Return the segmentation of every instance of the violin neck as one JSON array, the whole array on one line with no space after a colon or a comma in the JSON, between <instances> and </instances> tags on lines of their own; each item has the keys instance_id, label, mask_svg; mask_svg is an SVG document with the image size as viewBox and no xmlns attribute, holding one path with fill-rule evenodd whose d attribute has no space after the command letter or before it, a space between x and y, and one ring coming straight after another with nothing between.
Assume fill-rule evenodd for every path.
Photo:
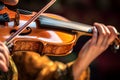
<instances>
[{"instance_id":1,"label":"violin neck","mask_svg":"<svg viewBox=\"0 0 120 80\"><path fill-rule=\"evenodd\" d=\"M44 25L44 27L47 26L49 26L49 28L60 29L68 30L77 31L83 32L92 33L93 26L89 25L76 22L72 21L64 21L56 19L55 19L48 17L44 16L40 16L39 19L41 25Z\"/></svg>"}]
</instances>

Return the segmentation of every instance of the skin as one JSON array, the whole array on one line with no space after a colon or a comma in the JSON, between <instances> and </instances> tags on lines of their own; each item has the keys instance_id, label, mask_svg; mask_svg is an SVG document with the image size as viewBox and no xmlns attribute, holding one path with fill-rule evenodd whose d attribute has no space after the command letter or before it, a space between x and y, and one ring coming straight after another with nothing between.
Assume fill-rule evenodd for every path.
<instances>
[{"instance_id":1,"label":"skin","mask_svg":"<svg viewBox=\"0 0 120 80\"><path fill-rule=\"evenodd\" d=\"M117 36L116 33L117 33L116 29L112 26L108 25L110 26L105 26L104 24L98 23L94 23L94 26L97 26L93 28L93 35L91 39L87 42L86 43L82 48L80 51L77 59L73 65L73 70L74 80L78 80L80 75L81 75L82 71L86 69L92 61L105 51L108 47L114 40ZM98 34L99 32L99 36Z\"/></svg>"},{"instance_id":2,"label":"skin","mask_svg":"<svg viewBox=\"0 0 120 80\"><path fill-rule=\"evenodd\" d=\"M9 61L9 51L5 44L2 42L0 42L0 70L5 71L3 72L7 72L8 71ZM1 1L5 4L10 5L12 6L17 4L18 2L18 0L0 0Z\"/></svg>"},{"instance_id":3,"label":"skin","mask_svg":"<svg viewBox=\"0 0 120 80\"><path fill-rule=\"evenodd\" d=\"M78 80L80 75L81 75L82 71L86 69L92 61L96 58L101 54L102 54L102 52L106 50L111 43L113 42L117 35L116 36L116 31L114 27L112 26L106 26L103 24L99 23L95 23L94 26L97 26L93 28L93 35L91 39L87 42L86 43L82 48L79 53L78 57L74 63L73 66L73 72L74 80ZM9 52L6 46L1 42L0 43L0 69L6 72L7 70L8 72L9 60ZM99 36L98 34L99 32Z\"/></svg>"},{"instance_id":4,"label":"skin","mask_svg":"<svg viewBox=\"0 0 120 80\"><path fill-rule=\"evenodd\" d=\"M11 6L15 5L20 1L18 0L0 0L1 1L5 4L11 5Z\"/></svg>"},{"instance_id":5,"label":"skin","mask_svg":"<svg viewBox=\"0 0 120 80\"><path fill-rule=\"evenodd\" d=\"M8 70L9 62L9 51L5 44L2 42L0 42L0 69L5 72L9 71Z\"/></svg>"},{"instance_id":6,"label":"skin","mask_svg":"<svg viewBox=\"0 0 120 80\"><path fill-rule=\"evenodd\" d=\"M93 28L93 34L92 38L88 41L86 43L82 48L79 53L78 57L75 61L72 68L73 70L73 72L74 80L78 80L80 76L83 71L84 70L89 66L92 61L105 51L112 42L113 42L117 35L116 36L117 32L116 30L113 26L109 25L107 26L103 24L99 23L95 23L92 25L96 26ZM0 69L5 72L8 71L9 61L9 51L7 47L6 47L4 43L0 42ZM2 1L6 4L11 5L16 5L18 2L18 0L0 0ZM99 36L98 34L99 32Z\"/></svg>"}]
</instances>

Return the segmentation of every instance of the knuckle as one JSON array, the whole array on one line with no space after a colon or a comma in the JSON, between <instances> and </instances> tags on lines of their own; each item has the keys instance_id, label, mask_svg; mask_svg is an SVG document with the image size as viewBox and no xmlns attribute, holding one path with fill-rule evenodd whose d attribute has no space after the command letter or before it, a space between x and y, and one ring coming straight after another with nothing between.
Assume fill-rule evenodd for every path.
<instances>
[{"instance_id":1,"label":"knuckle","mask_svg":"<svg viewBox=\"0 0 120 80\"><path fill-rule=\"evenodd\" d=\"M105 34L107 33L103 32L102 31L101 36L105 37L107 35Z\"/></svg>"},{"instance_id":2,"label":"knuckle","mask_svg":"<svg viewBox=\"0 0 120 80\"><path fill-rule=\"evenodd\" d=\"M91 48L95 49L97 47L95 45L91 44Z\"/></svg>"},{"instance_id":3,"label":"knuckle","mask_svg":"<svg viewBox=\"0 0 120 80\"><path fill-rule=\"evenodd\" d=\"M108 37L111 33L107 31L106 34Z\"/></svg>"},{"instance_id":4,"label":"knuckle","mask_svg":"<svg viewBox=\"0 0 120 80\"><path fill-rule=\"evenodd\" d=\"M107 48L105 46L101 46L100 49L100 50L104 50L103 51Z\"/></svg>"},{"instance_id":5,"label":"knuckle","mask_svg":"<svg viewBox=\"0 0 120 80\"><path fill-rule=\"evenodd\" d=\"M113 28L115 27L111 25L107 25L107 27L109 27Z\"/></svg>"}]
</instances>

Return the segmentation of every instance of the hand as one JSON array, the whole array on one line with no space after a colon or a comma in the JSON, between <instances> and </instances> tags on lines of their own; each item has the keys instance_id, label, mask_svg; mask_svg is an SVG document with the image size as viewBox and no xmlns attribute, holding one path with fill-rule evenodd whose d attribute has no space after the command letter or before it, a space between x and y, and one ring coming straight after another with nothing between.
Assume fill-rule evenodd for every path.
<instances>
[{"instance_id":1,"label":"hand","mask_svg":"<svg viewBox=\"0 0 120 80\"><path fill-rule=\"evenodd\" d=\"M8 71L9 61L9 52L8 48L3 44L5 43L0 42L0 70L5 71L3 72L7 72Z\"/></svg>"},{"instance_id":2,"label":"hand","mask_svg":"<svg viewBox=\"0 0 120 80\"><path fill-rule=\"evenodd\" d=\"M83 47L79 53L78 57L74 64L73 65L73 74L75 78L75 80L77 80L83 70L85 70L94 59L99 56L102 52L106 50L111 43L113 42L117 35L116 36L117 32L116 29L112 26L105 26L104 24L98 23L94 23L95 28L94 26L93 31L93 35L91 39L87 42L86 43Z\"/></svg>"}]
</instances>

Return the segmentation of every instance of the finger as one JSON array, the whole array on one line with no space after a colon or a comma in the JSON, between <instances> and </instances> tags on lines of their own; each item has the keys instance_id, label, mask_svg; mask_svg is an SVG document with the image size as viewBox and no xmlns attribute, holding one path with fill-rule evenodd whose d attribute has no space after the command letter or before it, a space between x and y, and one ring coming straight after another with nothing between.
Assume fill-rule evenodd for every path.
<instances>
[{"instance_id":1,"label":"finger","mask_svg":"<svg viewBox=\"0 0 120 80\"><path fill-rule=\"evenodd\" d=\"M85 53L88 52L93 51L94 48L95 50L97 39L97 30L94 26L93 28L93 35L91 39L87 41L83 47L82 48L80 52L84 53L83 52ZM79 55L81 55L80 53Z\"/></svg>"},{"instance_id":2,"label":"finger","mask_svg":"<svg viewBox=\"0 0 120 80\"><path fill-rule=\"evenodd\" d=\"M7 66L9 66L9 55L10 57L9 53L10 55L8 48L4 45L3 45L5 49L4 52L6 53L4 54L7 62L6 63Z\"/></svg>"},{"instance_id":3,"label":"finger","mask_svg":"<svg viewBox=\"0 0 120 80\"><path fill-rule=\"evenodd\" d=\"M93 27L93 35L91 41L91 45L96 45L98 36L97 37L98 33L96 27Z\"/></svg>"},{"instance_id":4,"label":"finger","mask_svg":"<svg viewBox=\"0 0 120 80\"><path fill-rule=\"evenodd\" d=\"M0 43L1 47L0 45L0 52L4 55L7 62L6 63L7 66L9 66L9 52L7 47L2 43Z\"/></svg>"},{"instance_id":5,"label":"finger","mask_svg":"<svg viewBox=\"0 0 120 80\"><path fill-rule=\"evenodd\" d=\"M94 27L95 25L98 31L99 35L97 43L97 46L101 46L102 44L106 33L103 27L103 24L98 23L94 23Z\"/></svg>"},{"instance_id":6,"label":"finger","mask_svg":"<svg viewBox=\"0 0 120 80\"><path fill-rule=\"evenodd\" d=\"M5 51L9 52L9 51L6 45L2 42L0 42L0 45L4 47L5 49Z\"/></svg>"},{"instance_id":7,"label":"finger","mask_svg":"<svg viewBox=\"0 0 120 80\"><path fill-rule=\"evenodd\" d=\"M6 65L6 60L4 55L0 52L0 60L4 62Z\"/></svg>"},{"instance_id":8,"label":"finger","mask_svg":"<svg viewBox=\"0 0 120 80\"><path fill-rule=\"evenodd\" d=\"M8 68L4 62L0 60L0 70L4 71L5 72L9 71L8 70Z\"/></svg>"},{"instance_id":9,"label":"finger","mask_svg":"<svg viewBox=\"0 0 120 80\"><path fill-rule=\"evenodd\" d=\"M114 41L117 36L117 31L114 27L109 25L108 28L110 30L110 34L108 42L108 44L110 44Z\"/></svg>"},{"instance_id":10,"label":"finger","mask_svg":"<svg viewBox=\"0 0 120 80\"><path fill-rule=\"evenodd\" d=\"M107 26L106 27L103 23L103 27L105 31L105 34L102 45L105 49L108 47L108 43L107 45L110 34L110 31Z\"/></svg>"}]
</instances>

